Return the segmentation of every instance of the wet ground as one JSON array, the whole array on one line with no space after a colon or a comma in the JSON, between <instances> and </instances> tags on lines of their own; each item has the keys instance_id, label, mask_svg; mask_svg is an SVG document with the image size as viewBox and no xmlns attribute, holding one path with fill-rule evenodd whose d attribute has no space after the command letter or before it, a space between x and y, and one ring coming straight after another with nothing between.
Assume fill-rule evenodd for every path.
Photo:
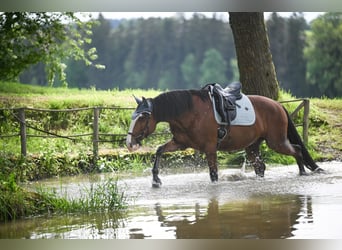
<instances>
[{"instance_id":1,"label":"wet ground","mask_svg":"<svg viewBox=\"0 0 342 250\"><path fill-rule=\"evenodd\" d=\"M129 208L126 213L109 213L85 215L47 216L36 218L29 218L13 222L0 224L0 238L78 238L82 239L103 238L148 238L183 238L221 238L230 239L253 238L271 239L288 238L299 238L342 239L342 162L332 162L319 164L327 172L323 174L311 173L307 176L299 176L297 166L290 166L268 167L264 178L257 178L251 168L244 172L239 169L229 169L219 170L219 183L210 183L207 169L183 169L181 174L178 170L162 170L160 176L163 183L162 188L151 188L151 177L148 171L138 176L128 176L120 178L119 185L128 198ZM97 175L95 176L83 176L55 179L42 182L45 186L60 188L67 191L70 195L77 196L80 189L86 185L106 179L110 175Z\"/></svg>"}]
</instances>

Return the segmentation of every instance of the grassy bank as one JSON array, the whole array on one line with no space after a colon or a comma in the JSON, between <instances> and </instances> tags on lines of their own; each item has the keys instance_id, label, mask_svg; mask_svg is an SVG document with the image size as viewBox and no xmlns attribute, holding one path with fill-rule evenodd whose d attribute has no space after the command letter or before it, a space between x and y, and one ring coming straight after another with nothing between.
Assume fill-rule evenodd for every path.
<instances>
[{"instance_id":1,"label":"grassy bank","mask_svg":"<svg viewBox=\"0 0 342 250\"><path fill-rule=\"evenodd\" d=\"M38 137L28 137L28 156L24 159L20 157L19 137L0 138L0 161L2 172L10 172L14 169L20 169L20 179L35 179L61 175L69 175L81 173L125 170L140 170L151 166L156 147L171 138L167 124L159 124L155 134L167 134L152 136L145 140L143 150L134 154L129 154L124 144L124 137L130 122L132 110L102 110L100 114L100 133L122 134L122 138L102 137L109 142L99 144L100 156L94 163L92 156L92 140L91 136L82 139L72 140L61 138L40 138L41 132L28 128L27 133ZM161 92L154 90L118 90L98 91L94 89L73 89L41 87L14 83L0 83L0 108L14 108L25 107L51 109L64 109L99 106L104 107L113 107L134 108L136 104L132 95L150 97L157 96ZM309 149L315 160L320 161L339 159L342 148L340 141L341 135L341 122L342 99L312 99L310 107ZM92 133L92 111L79 111L81 112L61 113L27 112L26 116L28 123L35 127L65 136L82 133ZM0 117L1 134L17 134L19 130L18 122L13 111L0 110ZM167 165L181 165L180 161L192 161L196 156L196 162L203 162L204 156L191 150L184 153L180 152L166 155L172 163ZM267 164L290 164L295 162L292 158L277 154L263 145L263 157ZM244 152L238 152L233 154L219 153L219 160L222 167L239 164L244 160ZM287 100L294 99L289 93L281 93L281 100ZM298 103L287 103L286 108L291 111L295 109ZM297 123L301 121L302 111L296 121ZM300 134L302 128L298 127Z\"/></svg>"},{"instance_id":2,"label":"grassy bank","mask_svg":"<svg viewBox=\"0 0 342 250\"><path fill-rule=\"evenodd\" d=\"M106 91L99 91L95 89L58 88L44 87L22 84L14 82L0 82L0 107L20 107L51 108L51 109L58 108L63 109L79 107L105 106L108 107L135 107L136 105L132 94L138 96L153 97L160 93L160 91L154 90L142 90L138 89L130 90L119 90L115 89Z\"/></svg>"},{"instance_id":3,"label":"grassy bank","mask_svg":"<svg viewBox=\"0 0 342 250\"><path fill-rule=\"evenodd\" d=\"M116 182L112 180L107 181L96 187L83 191L86 195L77 200L73 200L57 196L53 190L36 190L32 192L22 189L17 183L56 176L75 175L82 173L114 172L119 171L136 171L140 172L152 167L156 147L171 138L167 124L163 123L158 125L154 136L147 138L143 143L142 151L132 154L128 152L124 144L124 138L131 119L132 110L124 110L103 109L100 113L100 119L99 128L101 133L121 134L121 136L99 137L107 141L99 144L99 156L96 160L92 156L92 140L91 135L93 118L92 111L86 110L66 113L26 111L25 115L28 126L27 133L32 136L28 138L27 147L28 153L27 157L21 157L19 136L7 137L0 137L0 220L7 220L30 215L54 212L98 212L119 209L125 206L124 195L117 190ZM15 108L26 107L48 109L63 109L93 107L110 107L135 108L136 104L132 95L150 97L154 97L161 92L154 90L123 90L98 91L94 89L85 90L41 87L14 83L0 83L0 135L17 135L19 131L19 125ZM341 156L342 146L341 142L342 134L342 99L310 99L309 143L308 148L315 161L342 160ZM204 155L190 149L185 151L165 154L161 163L161 167L207 167ZM220 168L237 166L244 161L244 152L227 153L219 152L218 156ZM294 158L277 154L263 145L262 150L263 158L267 164L294 164ZM88 137L73 140L51 136L43 139L41 130L64 136L88 133ZM294 110L299 103L288 103L284 106L290 111ZM281 93L281 100L294 99L289 93ZM294 122L299 123L303 114L302 110ZM299 134L303 128L298 127Z\"/></svg>"},{"instance_id":4,"label":"grassy bank","mask_svg":"<svg viewBox=\"0 0 342 250\"><path fill-rule=\"evenodd\" d=\"M117 180L111 178L95 185L94 184L89 188L84 187L81 193L81 197L72 199L65 192L64 196L57 194L56 190L40 187L33 191L29 191L24 189L16 183L16 178L14 174L10 174L8 177L0 176L0 221L8 221L18 219L24 217L46 214L90 213L109 212L113 212L120 211L127 207L125 194L119 190L118 191Z\"/></svg>"}]
</instances>

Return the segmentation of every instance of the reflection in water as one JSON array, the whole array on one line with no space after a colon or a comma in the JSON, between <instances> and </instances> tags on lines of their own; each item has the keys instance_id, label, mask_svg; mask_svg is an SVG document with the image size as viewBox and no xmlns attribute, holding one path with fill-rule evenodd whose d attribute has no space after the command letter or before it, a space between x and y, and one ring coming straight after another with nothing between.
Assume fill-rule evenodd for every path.
<instances>
[{"instance_id":1,"label":"reflection in water","mask_svg":"<svg viewBox=\"0 0 342 250\"><path fill-rule=\"evenodd\" d=\"M98 214L70 215L56 216L51 216L31 218L0 224L0 238L2 239L6 238L19 239L21 238L28 239L44 238L49 239L65 239L80 238L88 239L95 238L93 239L104 238L117 238L116 229L123 226L123 218L125 215L121 213L96 213Z\"/></svg>"},{"instance_id":2,"label":"reflection in water","mask_svg":"<svg viewBox=\"0 0 342 250\"><path fill-rule=\"evenodd\" d=\"M309 196L300 196L301 202L302 202L302 206L300 211L298 215L299 215L299 219L298 217L297 222L299 224L305 223L303 224L309 223L313 223L313 219L312 202L312 198Z\"/></svg>"},{"instance_id":3,"label":"reflection in water","mask_svg":"<svg viewBox=\"0 0 342 250\"><path fill-rule=\"evenodd\" d=\"M186 218L175 219L172 213L164 214L160 205L156 205L155 210L162 227L175 227L175 238L212 238L216 239L223 238L229 239L252 238L286 238L291 236L292 227L296 221L306 209L303 205L307 206L310 200L297 195L283 195L279 196L265 195L264 196L254 197L247 201L237 201L224 204L220 206L217 200L213 199L208 205L207 212L205 215L200 215L199 207L195 205L194 219L190 220ZM302 204L304 200L307 204Z\"/></svg>"},{"instance_id":4,"label":"reflection in water","mask_svg":"<svg viewBox=\"0 0 342 250\"><path fill-rule=\"evenodd\" d=\"M195 204L191 207L187 206L162 206L158 203L152 208L139 208L129 214L106 213L79 216L79 215L58 216L39 218L33 218L0 225L0 238L82 238L86 239L97 238L165 238L194 239L198 238L213 239L270 238L268 239L286 238L292 236L293 226L299 221L309 223L312 219L311 198L306 196L288 195L268 195L264 194L242 201L234 201L220 205L216 199L211 199L206 206Z\"/></svg>"},{"instance_id":5,"label":"reflection in water","mask_svg":"<svg viewBox=\"0 0 342 250\"><path fill-rule=\"evenodd\" d=\"M302 238L342 239L342 222L341 218L342 204L342 178L341 163L331 164L322 167L328 170L324 175L313 174L303 177L298 177L297 169L292 166L271 168L268 171L269 175L262 180L250 178L248 174L243 178L236 180L227 179L235 172L233 170L224 172L221 183L213 184L207 182L207 172L203 173L168 175L164 176L166 185L159 189L151 189L150 184L150 177L128 178L122 184L128 197L136 197L129 210L125 213L108 213L81 215L50 215L38 218L29 218L6 223L0 223L0 238L77 238L81 239L130 238L228 238L236 239L245 238L268 238L272 239L287 238ZM77 180L67 179L67 190L76 195L79 191ZM46 186L60 187L60 181L47 180ZM95 182L86 178L79 183L86 185Z\"/></svg>"}]
</instances>

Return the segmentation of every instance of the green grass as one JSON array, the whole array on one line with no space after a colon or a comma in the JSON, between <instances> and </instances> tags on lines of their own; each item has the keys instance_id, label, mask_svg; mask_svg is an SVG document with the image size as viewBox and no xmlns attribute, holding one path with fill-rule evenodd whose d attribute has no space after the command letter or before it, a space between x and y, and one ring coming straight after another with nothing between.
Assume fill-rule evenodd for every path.
<instances>
[{"instance_id":1,"label":"green grass","mask_svg":"<svg viewBox=\"0 0 342 250\"><path fill-rule=\"evenodd\" d=\"M67 198L67 194L61 196L54 190L49 190L42 187L32 192L23 189L17 183L21 181L41 179L54 176L75 175L82 173L113 172L120 171L124 172L135 171L142 172L153 165L153 158L156 148L172 137L168 134L161 136L151 136L143 142L143 152L130 154L125 147L124 142L100 143L100 157L94 162L92 158L92 145L91 136L74 141L57 138L51 138L29 137L28 142L28 157L20 157L20 143L19 138L0 138L0 221L47 213L91 213L120 210L126 207L125 195L117 189L117 180L110 179L98 184L84 189L81 197L74 199ZM10 108L29 107L49 109L62 109L99 106L108 107L137 107L132 94L137 96L154 97L161 92L156 90L118 90L98 91L94 89L86 89L82 90L33 86L7 82L0 84L0 135L19 134L19 127L14 115L14 110L1 110L1 108ZM342 99L316 99L310 99L309 151L316 161L341 159L342 147ZM59 134L64 135L91 133L92 129L92 110L76 112L62 113L26 112L27 122L33 126ZM130 122L132 110L102 110L100 114L100 133L112 133L125 134ZM207 167L204 155L192 150L165 154L162 159L161 167ZM238 166L244 161L245 153L241 151L233 153L218 152L218 159L220 168ZM294 158L275 153L262 144L262 156L266 164L295 164ZM168 132L168 125L164 123L158 125L156 133ZM290 93L282 92L280 100L288 100L295 99ZM288 103L283 105L290 111L294 110L299 103ZM28 128L27 134L40 135L37 131ZM294 122L299 123L303 115L302 110ZM301 135L300 126L298 130Z\"/></svg>"},{"instance_id":2,"label":"green grass","mask_svg":"<svg viewBox=\"0 0 342 250\"><path fill-rule=\"evenodd\" d=\"M100 139L112 140L112 142L100 143L100 158L95 166L90 157L92 153L92 145L91 136L73 141L57 138L47 138L28 137L28 157L24 160L20 158L20 143L19 138L0 138L0 171L8 173L11 169L19 169L23 179L29 179L44 178L58 175L102 171L126 171L134 169L140 169L151 166L152 157L157 147L171 138L167 123L162 123L157 126L156 133L169 133L162 136L151 136L143 141L144 151L139 154L129 154L124 144L124 140L119 138L101 136ZM1 82L0 87L0 134L19 134L19 126L12 112L14 111L1 110L1 108L16 107L30 107L51 109L62 109L99 106L108 107L137 107L132 95L150 97L155 97L161 92L157 90L126 90L120 91L116 89L105 91L100 91L93 89L74 89L43 87L7 82ZM338 158L342 149L340 138L342 138L341 125L342 115L342 99L316 99L310 99L310 106L309 149L315 160L330 160ZM49 113L26 111L26 117L30 125L62 135L92 133L92 110L67 113ZM130 122L132 110L101 110L100 115L100 133L112 133L125 135ZM267 164L294 164L293 158L277 154L262 145L262 155ZM220 165L228 166L241 164L244 159L244 152L238 152L233 154L223 153L219 154ZM168 155L172 165L179 165L181 161L188 159L185 153ZM291 100L296 98L287 92L281 92L280 100ZM294 110L299 103L287 103L283 105L290 111ZM38 136L42 134L29 128L26 133ZM295 123L300 123L304 111L300 111L299 117L295 119ZM301 135L301 127L297 128ZM176 155L173 160L172 155Z\"/></svg>"},{"instance_id":3,"label":"green grass","mask_svg":"<svg viewBox=\"0 0 342 250\"><path fill-rule=\"evenodd\" d=\"M145 97L154 97L162 92L155 90L128 89L121 91L117 89L109 90L106 91L93 89L60 88L36 86L11 82L0 82L0 107L6 108L21 107L49 108L54 109L65 109L79 107L91 107L95 106L114 107L136 107L136 104L132 94L138 97L144 96Z\"/></svg>"},{"instance_id":4,"label":"green grass","mask_svg":"<svg viewBox=\"0 0 342 250\"><path fill-rule=\"evenodd\" d=\"M98 91L91 89L80 90L76 89L54 88L33 86L14 83L0 83L0 108L13 108L26 107L50 109L63 109L93 107L99 106L104 107L114 107L135 108L136 104L132 94L140 96L153 97L160 93L157 91L151 90L147 91L139 90L130 90L120 91L116 90L106 91ZM92 133L93 110L76 111L67 113L45 112L41 112L26 110L25 114L28 125L44 130L48 130L55 133L63 135ZM117 110L103 109L100 113L100 133L126 134L131 118L132 110ZM15 110L0 110L0 124L3 134L19 134L19 127L16 118L18 115ZM29 152L33 153L40 153L41 139L30 138L29 147ZM18 141L11 145L9 141L3 140L1 146L9 151L18 153L17 147ZM52 148L60 146L58 139L49 140ZM39 135L40 133L28 128L27 134ZM92 138L85 138L89 141Z\"/></svg>"},{"instance_id":5,"label":"green grass","mask_svg":"<svg viewBox=\"0 0 342 250\"><path fill-rule=\"evenodd\" d=\"M79 108L100 106L103 107L114 107L135 108L136 104L132 95L150 97L154 97L161 92L154 90L127 90L121 91L117 90L99 91L92 89L73 89L42 87L6 82L0 84L0 130L2 135L6 135L19 134L19 124L16 118L18 115L15 110L1 110L1 108L14 108L25 107L49 109L62 109ZM67 113L45 112L39 112L27 110L25 112L26 119L29 126L64 136L79 134L92 134L93 110L76 111ZM51 152L58 154L67 154L77 156L81 152L87 154L92 154L92 136L78 137L74 141L58 138L51 138L45 139L38 137L28 137L27 150L29 156L44 157ZM103 134L118 134L125 135L131 119L132 110L118 110L102 109L100 112L99 132ZM0 138L0 150L3 154L14 155L20 155L20 144L19 137L14 138ZM125 147L124 142L124 137L112 137L100 136L100 140L108 140L113 141L108 143L100 143L100 154L104 151L107 155L108 149L115 150L121 147ZM47 135L31 128L27 128L27 134L35 136ZM156 132L159 133L167 130L166 124L159 124ZM154 148L158 144L154 144L150 147Z\"/></svg>"},{"instance_id":6,"label":"green grass","mask_svg":"<svg viewBox=\"0 0 342 250\"><path fill-rule=\"evenodd\" d=\"M36 189L37 194L40 198L40 202L45 203L43 212L64 213L88 213L109 212L116 211L124 209L127 205L126 200L124 192L118 190L117 179L111 178L106 180L95 184L93 182L88 189L88 187L83 187L81 191L81 197L75 198L68 198L67 192L61 196L57 193L55 189L47 189L44 187L40 187Z\"/></svg>"},{"instance_id":7,"label":"green grass","mask_svg":"<svg viewBox=\"0 0 342 250\"><path fill-rule=\"evenodd\" d=\"M3 176L0 179L0 221L9 221L24 217L46 214L93 213L121 211L127 207L127 202L124 193L118 189L117 179L110 178L104 181L92 185L88 188L84 187L81 191L81 197L71 199L66 192L64 195L59 195L55 189L48 189L42 186L33 191L29 191L24 189L17 184L15 179L15 175L11 174L7 178Z\"/></svg>"}]
</instances>

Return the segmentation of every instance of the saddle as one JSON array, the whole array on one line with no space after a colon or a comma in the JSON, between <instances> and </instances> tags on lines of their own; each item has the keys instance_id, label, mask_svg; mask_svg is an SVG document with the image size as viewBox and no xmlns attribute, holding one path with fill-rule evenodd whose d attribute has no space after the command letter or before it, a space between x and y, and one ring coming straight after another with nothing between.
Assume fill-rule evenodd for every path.
<instances>
[{"instance_id":1,"label":"saddle","mask_svg":"<svg viewBox=\"0 0 342 250\"><path fill-rule=\"evenodd\" d=\"M204 86L203 88L208 90L212 100L214 108L220 117L220 119L216 118L219 125L228 126L232 123L230 122L235 119L237 114L236 112L236 108L238 105L235 101L242 99L241 87L242 87L240 82L233 82L223 89L218 83L211 83Z\"/></svg>"}]
</instances>

